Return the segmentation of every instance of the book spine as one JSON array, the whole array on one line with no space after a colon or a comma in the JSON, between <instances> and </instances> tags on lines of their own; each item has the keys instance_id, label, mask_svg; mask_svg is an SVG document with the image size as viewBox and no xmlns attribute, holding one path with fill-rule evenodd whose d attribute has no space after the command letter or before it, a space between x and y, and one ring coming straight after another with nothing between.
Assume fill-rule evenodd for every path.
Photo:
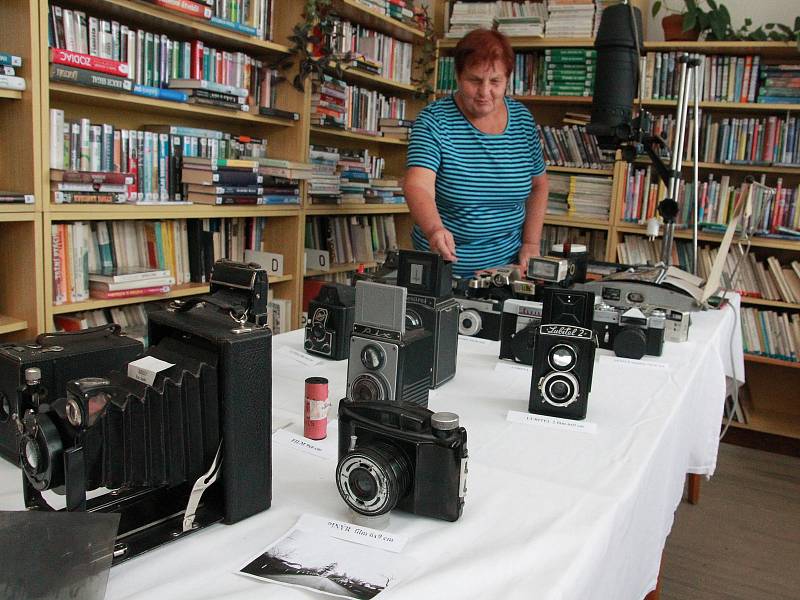
<instances>
[{"instance_id":1,"label":"book spine","mask_svg":"<svg viewBox=\"0 0 800 600\"><path fill-rule=\"evenodd\" d=\"M132 92L137 95L158 99L169 101L180 102L184 103L188 101L188 95L181 91L144 85L136 84L133 87Z\"/></svg>"},{"instance_id":2,"label":"book spine","mask_svg":"<svg viewBox=\"0 0 800 600\"><path fill-rule=\"evenodd\" d=\"M211 8L190 0L151 0L149 1L157 6L202 19L207 20L211 18L213 14Z\"/></svg>"},{"instance_id":3,"label":"book spine","mask_svg":"<svg viewBox=\"0 0 800 600\"><path fill-rule=\"evenodd\" d=\"M129 67L127 63L117 61L96 56L82 54L59 48L51 48L51 62L55 64L60 64L122 77L127 77L129 73Z\"/></svg>"},{"instance_id":4,"label":"book spine","mask_svg":"<svg viewBox=\"0 0 800 600\"><path fill-rule=\"evenodd\" d=\"M165 286L156 286L127 290L108 291L95 288L90 288L91 297L102 299L119 299L164 294L170 292L171 287L167 285Z\"/></svg>"},{"instance_id":5,"label":"book spine","mask_svg":"<svg viewBox=\"0 0 800 600\"><path fill-rule=\"evenodd\" d=\"M50 74L51 81L64 82L85 86L129 92L133 89L131 80L120 77L98 73L73 67L60 65L51 65Z\"/></svg>"}]
</instances>

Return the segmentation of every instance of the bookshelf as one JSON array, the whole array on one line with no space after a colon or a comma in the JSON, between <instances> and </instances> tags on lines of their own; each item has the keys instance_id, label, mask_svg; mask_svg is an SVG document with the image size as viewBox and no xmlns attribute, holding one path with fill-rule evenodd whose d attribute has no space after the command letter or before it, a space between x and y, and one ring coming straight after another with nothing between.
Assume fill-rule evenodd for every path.
<instances>
[{"instance_id":1,"label":"bookshelf","mask_svg":"<svg viewBox=\"0 0 800 600\"><path fill-rule=\"evenodd\" d=\"M30 338L40 331L44 324L42 301L44 276L42 271L41 206L42 192L38 154L41 129L40 113L41 83L36 71L39 62L38 27L38 8L35 3L24 0L11 0L0 3L0 20L3 24L4 33L0 42L0 50L22 58L22 66L17 68L16 75L25 78L26 87L24 91L0 90L0 132L3 142L0 146L0 190L34 194L35 204L0 204L0 317L0 342Z\"/></svg>"},{"instance_id":2,"label":"bookshelf","mask_svg":"<svg viewBox=\"0 0 800 600\"><path fill-rule=\"evenodd\" d=\"M797 404L795 391L800 383L800 363L760 355L746 354L745 361L747 383L743 403L747 423L733 422L733 426L741 429L800 440L800 408ZM756 55L761 56L761 64L798 63L800 56L796 44L780 42L647 42L644 49L648 52L686 51L707 55L741 56ZM698 161L700 184L711 175L718 183L723 175L729 177L732 186L741 184L749 174L757 179L763 175L767 185L773 186L780 177L784 187L795 188L800 182L800 165L733 164ZM716 122L723 118L762 119L774 116L785 119L800 113L800 104L765 104L736 102L700 101L701 114L708 114ZM800 240L753 236L751 240L751 252L760 262L773 255L784 265L800 256ZM617 210L613 231L614 243L621 242L625 235L645 236L644 225L623 221L625 187L623 183L618 189ZM755 309L791 315L800 313L800 304L742 296L742 309ZM643 105L654 113L670 114L676 105L674 100L644 100ZM699 241L713 247L721 241L722 234L700 230ZM691 231L678 229L675 235L677 240L691 240ZM690 179L694 161L685 161L683 167L686 180ZM649 164L649 159L641 158L635 162L640 169Z\"/></svg>"}]
</instances>

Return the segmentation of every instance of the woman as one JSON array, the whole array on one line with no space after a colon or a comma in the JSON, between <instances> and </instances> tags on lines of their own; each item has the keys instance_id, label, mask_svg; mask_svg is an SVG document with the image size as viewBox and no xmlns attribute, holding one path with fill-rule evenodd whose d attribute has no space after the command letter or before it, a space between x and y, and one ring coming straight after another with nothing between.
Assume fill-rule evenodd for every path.
<instances>
[{"instance_id":1,"label":"woman","mask_svg":"<svg viewBox=\"0 0 800 600\"><path fill-rule=\"evenodd\" d=\"M533 118L524 105L504 95L514 64L514 54L507 39L499 32L480 29L471 32L458 43L455 51L456 93L426 106L415 120L408 151L404 191L415 225L411 238L417 249L433 251L454 262L454 274L470 277L477 270L518 262L524 269L530 257L538 256L541 233L547 201L548 187L540 141Z\"/></svg>"}]
</instances>

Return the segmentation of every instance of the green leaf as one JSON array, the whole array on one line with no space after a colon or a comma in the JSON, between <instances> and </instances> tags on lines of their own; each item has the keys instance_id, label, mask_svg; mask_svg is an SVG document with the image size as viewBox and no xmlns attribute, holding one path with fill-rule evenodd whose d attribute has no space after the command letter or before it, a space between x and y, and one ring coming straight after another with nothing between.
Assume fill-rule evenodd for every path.
<instances>
[{"instance_id":1,"label":"green leaf","mask_svg":"<svg viewBox=\"0 0 800 600\"><path fill-rule=\"evenodd\" d=\"M656 0L652 5L651 10L652 16L654 19L660 10L662 5L662 4L661 0Z\"/></svg>"},{"instance_id":2,"label":"green leaf","mask_svg":"<svg viewBox=\"0 0 800 600\"><path fill-rule=\"evenodd\" d=\"M717 4L716 4L715 0L707 0L707 2L712 11L716 11L718 8Z\"/></svg>"},{"instance_id":3,"label":"green leaf","mask_svg":"<svg viewBox=\"0 0 800 600\"><path fill-rule=\"evenodd\" d=\"M775 28L775 23L769 23L764 26L764 28L767 30L771 30Z\"/></svg>"},{"instance_id":4,"label":"green leaf","mask_svg":"<svg viewBox=\"0 0 800 600\"><path fill-rule=\"evenodd\" d=\"M685 32L689 31L693 29L697 23L697 17L696 13L685 13L683 20L683 25L682 30Z\"/></svg>"},{"instance_id":5,"label":"green leaf","mask_svg":"<svg viewBox=\"0 0 800 600\"><path fill-rule=\"evenodd\" d=\"M749 28L752 24L752 19L748 18L745 18L744 23L744 27Z\"/></svg>"}]
</instances>

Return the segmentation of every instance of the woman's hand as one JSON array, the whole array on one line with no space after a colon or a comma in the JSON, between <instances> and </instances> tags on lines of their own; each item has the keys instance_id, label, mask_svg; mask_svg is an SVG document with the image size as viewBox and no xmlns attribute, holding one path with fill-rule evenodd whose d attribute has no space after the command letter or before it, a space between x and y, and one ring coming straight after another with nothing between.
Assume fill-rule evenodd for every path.
<instances>
[{"instance_id":1,"label":"woman's hand","mask_svg":"<svg viewBox=\"0 0 800 600\"><path fill-rule=\"evenodd\" d=\"M540 244L523 243L520 248L518 256L521 273L527 273L529 259L540 256Z\"/></svg>"},{"instance_id":2,"label":"woman's hand","mask_svg":"<svg viewBox=\"0 0 800 600\"><path fill-rule=\"evenodd\" d=\"M446 260L457 263L456 250L453 234L443 227L435 230L428 236L430 250L439 254Z\"/></svg>"}]
</instances>

